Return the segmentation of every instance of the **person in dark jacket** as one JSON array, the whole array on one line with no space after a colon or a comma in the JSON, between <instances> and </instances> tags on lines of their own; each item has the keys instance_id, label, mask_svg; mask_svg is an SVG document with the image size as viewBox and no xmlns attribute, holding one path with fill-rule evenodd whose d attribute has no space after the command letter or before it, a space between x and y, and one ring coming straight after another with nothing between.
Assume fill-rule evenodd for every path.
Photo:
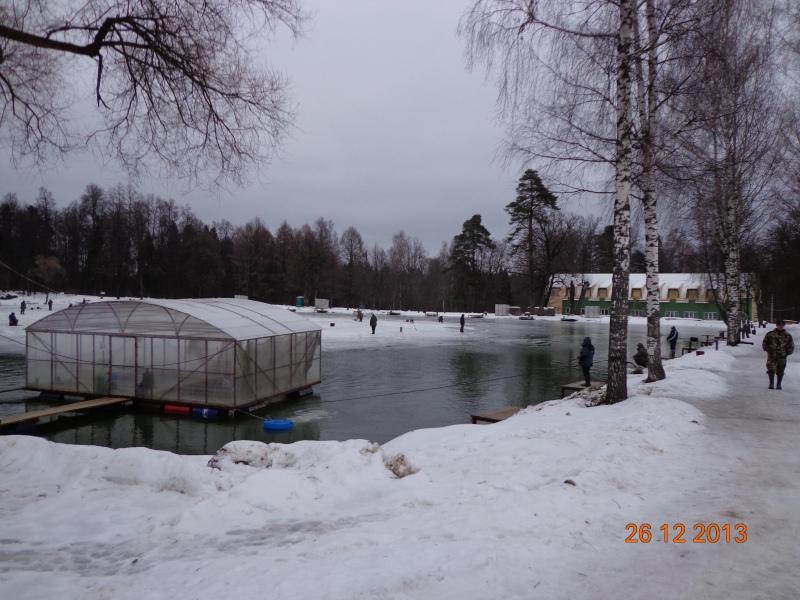
<instances>
[{"instance_id":1,"label":"person in dark jacket","mask_svg":"<svg viewBox=\"0 0 800 600\"><path fill-rule=\"evenodd\" d=\"M371 316L369 323L372 330L372 334L375 334L375 330L377 325L378 320L374 312Z\"/></svg>"},{"instance_id":2,"label":"person in dark jacket","mask_svg":"<svg viewBox=\"0 0 800 600\"><path fill-rule=\"evenodd\" d=\"M463 333L464 331L465 320L465 316L463 313L460 318L460 332Z\"/></svg>"},{"instance_id":3,"label":"person in dark jacket","mask_svg":"<svg viewBox=\"0 0 800 600\"><path fill-rule=\"evenodd\" d=\"M50 311L52 311L52 307L53 303L52 299L49 299L47 304Z\"/></svg>"},{"instance_id":4,"label":"person in dark jacket","mask_svg":"<svg viewBox=\"0 0 800 600\"><path fill-rule=\"evenodd\" d=\"M671 358L674 359L676 352L676 348L679 336L678 332L675 326L672 327L668 335L667 340L669 342Z\"/></svg>"},{"instance_id":5,"label":"person in dark jacket","mask_svg":"<svg viewBox=\"0 0 800 600\"><path fill-rule=\"evenodd\" d=\"M18 320L13 311L9 316L9 326L17 326L18 324Z\"/></svg>"},{"instance_id":6,"label":"person in dark jacket","mask_svg":"<svg viewBox=\"0 0 800 600\"><path fill-rule=\"evenodd\" d=\"M24 299L21 303L20 308L21 315L24 315L27 305L25 300Z\"/></svg>"},{"instance_id":7,"label":"person in dark jacket","mask_svg":"<svg viewBox=\"0 0 800 600\"><path fill-rule=\"evenodd\" d=\"M589 387L591 386L590 375L590 370L593 364L593 359L595 350L590 337L584 337L578 359L579 364L583 372L585 381L584 386Z\"/></svg>"},{"instance_id":8,"label":"person in dark jacket","mask_svg":"<svg viewBox=\"0 0 800 600\"><path fill-rule=\"evenodd\" d=\"M775 329L767 333L764 338L762 344L762 349L767 352L766 370L769 380L769 384L768 389L782 389L782 382L786 366L787 357L794 353L794 345L792 336L785 329L785 324L783 320L778 320L775 324ZM777 386L774 385L774 378L777 373Z\"/></svg>"},{"instance_id":9,"label":"person in dark jacket","mask_svg":"<svg viewBox=\"0 0 800 600\"><path fill-rule=\"evenodd\" d=\"M637 351L634 356L634 361L638 366L643 368L647 368L648 364L648 355L647 351L645 347L641 342L637 346Z\"/></svg>"}]
</instances>

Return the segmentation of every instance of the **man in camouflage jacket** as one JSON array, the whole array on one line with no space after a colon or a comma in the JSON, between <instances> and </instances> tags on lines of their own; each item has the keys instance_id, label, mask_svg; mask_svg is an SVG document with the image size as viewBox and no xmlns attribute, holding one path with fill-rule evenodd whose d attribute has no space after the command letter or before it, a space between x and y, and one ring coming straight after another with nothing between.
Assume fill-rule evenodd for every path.
<instances>
[{"instance_id":1,"label":"man in camouflage jacket","mask_svg":"<svg viewBox=\"0 0 800 600\"><path fill-rule=\"evenodd\" d=\"M765 335L762 345L763 350L767 352L767 361L766 366L769 379L769 384L768 389L781 389L782 380L784 375L786 365L787 357L793 353L794 349L793 339L791 335L785 331L783 320L777 320L775 329ZM777 373L777 386L774 386L774 378Z\"/></svg>"}]
</instances>

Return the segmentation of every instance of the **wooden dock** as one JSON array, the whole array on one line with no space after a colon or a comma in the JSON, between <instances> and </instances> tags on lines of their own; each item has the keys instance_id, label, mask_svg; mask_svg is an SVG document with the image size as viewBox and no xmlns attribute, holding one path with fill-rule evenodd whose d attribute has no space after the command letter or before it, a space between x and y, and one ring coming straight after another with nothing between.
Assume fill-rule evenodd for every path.
<instances>
[{"instance_id":1,"label":"wooden dock","mask_svg":"<svg viewBox=\"0 0 800 600\"><path fill-rule=\"evenodd\" d=\"M494 411L482 413L471 414L470 417L472 421L472 424L476 424L480 421L490 423L495 423L508 418L517 413L523 407L516 406L507 407Z\"/></svg>"},{"instance_id":2,"label":"wooden dock","mask_svg":"<svg viewBox=\"0 0 800 600\"><path fill-rule=\"evenodd\" d=\"M0 428L11 426L30 421L36 421L41 418L51 417L66 413L84 411L107 406L121 404L129 401L129 398L119 397L102 397L100 398L90 399L28 412L0 417Z\"/></svg>"},{"instance_id":3,"label":"wooden dock","mask_svg":"<svg viewBox=\"0 0 800 600\"><path fill-rule=\"evenodd\" d=\"M563 398L573 393L589 389L594 391L607 384L605 383L607 382L601 381L592 382L590 388L588 388L584 385L584 381L579 381L562 385L561 390L561 397Z\"/></svg>"}]
</instances>

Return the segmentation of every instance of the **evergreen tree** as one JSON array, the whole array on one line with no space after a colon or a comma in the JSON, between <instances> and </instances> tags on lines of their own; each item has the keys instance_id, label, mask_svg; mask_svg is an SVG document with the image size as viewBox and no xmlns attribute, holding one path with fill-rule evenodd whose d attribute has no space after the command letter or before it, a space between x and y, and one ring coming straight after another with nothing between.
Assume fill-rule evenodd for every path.
<instances>
[{"instance_id":1,"label":"evergreen tree","mask_svg":"<svg viewBox=\"0 0 800 600\"><path fill-rule=\"evenodd\" d=\"M468 302L474 308L480 293L481 281L481 259L485 250L494 248L495 245L488 230L483 226L481 216L477 214L463 223L462 232L454 237L451 255L451 267L455 273L458 283L456 288L463 301Z\"/></svg>"},{"instance_id":2,"label":"evergreen tree","mask_svg":"<svg viewBox=\"0 0 800 600\"><path fill-rule=\"evenodd\" d=\"M535 263L535 255L537 244L537 229L541 229L549 219L548 211L559 210L556 197L544 184L535 170L527 169L521 177L516 189L517 194L516 199L505 207L505 211L509 214L509 223L512 228L508 236L509 248L510 255L520 263L527 276L529 290L529 306L533 306L536 286Z\"/></svg>"}]
</instances>

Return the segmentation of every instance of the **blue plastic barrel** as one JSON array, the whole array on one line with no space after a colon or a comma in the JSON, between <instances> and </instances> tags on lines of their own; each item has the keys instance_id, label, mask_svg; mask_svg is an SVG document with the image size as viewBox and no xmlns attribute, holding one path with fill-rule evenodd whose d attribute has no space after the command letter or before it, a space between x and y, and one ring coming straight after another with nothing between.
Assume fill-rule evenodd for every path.
<instances>
[{"instance_id":1,"label":"blue plastic barrel","mask_svg":"<svg viewBox=\"0 0 800 600\"><path fill-rule=\"evenodd\" d=\"M214 408L209 408L194 407L192 410L192 416L206 419L217 418L219 415L219 410Z\"/></svg>"},{"instance_id":2,"label":"blue plastic barrel","mask_svg":"<svg viewBox=\"0 0 800 600\"><path fill-rule=\"evenodd\" d=\"M263 421L263 429L266 431L287 431L292 429L294 425L293 421L286 419L268 419Z\"/></svg>"}]
</instances>

